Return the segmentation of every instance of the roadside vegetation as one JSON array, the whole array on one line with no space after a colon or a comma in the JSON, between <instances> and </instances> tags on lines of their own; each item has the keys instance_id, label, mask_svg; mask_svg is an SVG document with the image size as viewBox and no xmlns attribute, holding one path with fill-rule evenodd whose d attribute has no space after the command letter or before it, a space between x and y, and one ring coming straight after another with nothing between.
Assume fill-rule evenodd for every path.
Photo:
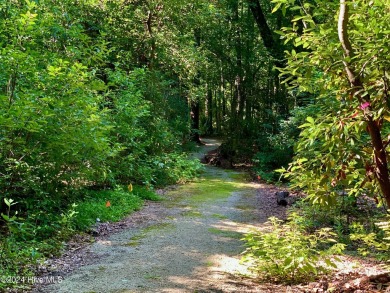
<instances>
[{"instance_id":1,"label":"roadside vegetation","mask_svg":"<svg viewBox=\"0 0 390 293\"><path fill-rule=\"evenodd\" d=\"M388 211L390 200L390 191L388 167L389 153L388 149L390 128L389 120L389 49L387 44L389 40L389 12L390 6L388 1L305 1L298 5L294 1L274 0L274 11L282 10L285 15L289 10L295 14L290 25L282 28L278 32L284 40L295 48L286 53L287 66L279 68L282 77L292 93L304 94L308 101L307 105L291 111L291 117L280 122L280 132L267 138L270 152L260 152L255 157L255 167L263 178L272 182L278 177L293 190L301 192L305 196L288 210L288 217L286 222L270 218L270 233L253 232L245 237L247 245L246 258L254 260L253 269L262 273L263 277L280 282L297 283L314 280L337 266L337 255L344 254L367 257L382 261L384 269L388 271L390 258L389 251L390 240ZM281 149L284 156L277 156Z\"/></svg>"}]
</instances>

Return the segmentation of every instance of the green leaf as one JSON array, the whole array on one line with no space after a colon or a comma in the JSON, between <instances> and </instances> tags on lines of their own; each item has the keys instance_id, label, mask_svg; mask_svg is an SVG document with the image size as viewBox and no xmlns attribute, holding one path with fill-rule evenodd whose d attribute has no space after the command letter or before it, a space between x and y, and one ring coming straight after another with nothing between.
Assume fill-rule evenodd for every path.
<instances>
[{"instance_id":1,"label":"green leaf","mask_svg":"<svg viewBox=\"0 0 390 293\"><path fill-rule=\"evenodd\" d=\"M313 118L309 116L309 117L306 118L306 119L310 124L314 124L315 123L314 118Z\"/></svg>"},{"instance_id":2,"label":"green leaf","mask_svg":"<svg viewBox=\"0 0 390 293\"><path fill-rule=\"evenodd\" d=\"M274 8L273 8L271 13L274 13L275 12L281 7L282 3L280 2L276 4Z\"/></svg>"}]
</instances>

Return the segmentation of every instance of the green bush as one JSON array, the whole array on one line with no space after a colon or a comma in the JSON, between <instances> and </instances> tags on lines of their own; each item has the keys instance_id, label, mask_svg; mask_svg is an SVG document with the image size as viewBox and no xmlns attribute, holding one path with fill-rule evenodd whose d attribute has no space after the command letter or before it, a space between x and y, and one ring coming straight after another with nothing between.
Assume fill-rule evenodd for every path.
<instances>
[{"instance_id":1,"label":"green bush","mask_svg":"<svg viewBox=\"0 0 390 293\"><path fill-rule=\"evenodd\" d=\"M170 184L179 183L184 183L189 181L196 177L203 168L202 164L197 160L189 160L187 154L172 154L170 155L163 155L156 158L152 163L152 167L153 173L155 180L156 185L162 186Z\"/></svg>"},{"instance_id":2,"label":"green bush","mask_svg":"<svg viewBox=\"0 0 390 293\"><path fill-rule=\"evenodd\" d=\"M123 188L118 188L114 190L105 190L97 192L90 192L82 202L77 203L75 210L77 212L71 222L72 227L78 230L85 230L97 222L113 222L121 220L125 216L136 210L140 209L143 202L140 196L136 195L146 193L145 197L151 197L148 192L141 189L137 189L132 192L127 191Z\"/></svg>"},{"instance_id":3,"label":"green bush","mask_svg":"<svg viewBox=\"0 0 390 293\"><path fill-rule=\"evenodd\" d=\"M328 255L335 253L341 253L345 245L337 243L334 239L335 234L328 228L322 228L310 234L305 231L299 223L302 219L295 213L291 213L287 223L274 217L270 218L268 223L270 226L268 232L256 231L247 234L244 239L246 243L247 248L244 254L243 260L250 263L250 267L260 277L268 279L272 281L288 283L295 283L312 280L318 275L322 273L326 273L329 269L336 266Z\"/></svg>"},{"instance_id":4,"label":"green bush","mask_svg":"<svg viewBox=\"0 0 390 293\"><path fill-rule=\"evenodd\" d=\"M384 218L378 219L374 227L365 225L361 223L355 222L350 225L351 232L350 237L354 244L358 246L357 250L360 255L365 256L375 257L381 261L385 261L388 268L390 268L390 216L386 215Z\"/></svg>"},{"instance_id":5,"label":"green bush","mask_svg":"<svg viewBox=\"0 0 390 293\"><path fill-rule=\"evenodd\" d=\"M278 128L276 133L271 133L263 132L256 140L256 144L259 151L253 156L254 172L264 180L274 182L280 178L280 174L275 170L288 165L292 160L294 151L294 146L299 136L300 132L299 126L305 121L307 115L315 111L314 106L310 105L304 108L300 107L291 110L290 117L279 122Z\"/></svg>"}]
</instances>

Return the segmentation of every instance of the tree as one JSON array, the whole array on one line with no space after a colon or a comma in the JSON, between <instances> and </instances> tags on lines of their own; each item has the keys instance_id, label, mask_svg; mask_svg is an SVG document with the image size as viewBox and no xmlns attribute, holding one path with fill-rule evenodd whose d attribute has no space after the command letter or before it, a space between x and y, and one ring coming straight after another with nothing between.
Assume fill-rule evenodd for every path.
<instances>
[{"instance_id":1,"label":"tree","mask_svg":"<svg viewBox=\"0 0 390 293\"><path fill-rule=\"evenodd\" d=\"M160 184L173 178L172 166L180 159L181 148L180 144L190 131L187 97L182 94L183 85L193 82L195 64L200 54L193 49L193 38L187 33L193 31L194 23L186 24L189 17L179 22L174 15L175 9L182 10L187 5L179 1L150 1L146 3L137 1L103 0L79 1L76 6L73 1L28 1L16 0L0 3L0 131L0 187L3 191L2 196L16 199L27 206L26 201L47 198L64 201L74 191L90 186L110 186L131 181L146 184Z\"/></svg>"},{"instance_id":2,"label":"tree","mask_svg":"<svg viewBox=\"0 0 390 293\"><path fill-rule=\"evenodd\" d=\"M370 135L372 146L374 150L373 154L374 168L374 175L378 183L388 206L390 207L390 182L388 166L388 162L385 144L390 143L390 139L387 138L388 141L382 139L381 129L384 118L380 116L375 118L372 112L370 92L365 91L366 86L363 81L363 72L358 72L359 67L355 67L353 60L356 55L349 39L348 32L349 8L345 0L340 0L339 18L338 25L338 34L344 53L344 59L343 61L344 67L350 86L349 92L357 99L365 111L363 115L367 125L367 131ZM385 89L384 99L388 99L387 90L387 84ZM386 67L383 76L386 80Z\"/></svg>"},{"instance_id":3,"label":"tree","mask_svg":"<svg viewBox=\"0 0 390 293\"><path fill-rule=\"evenodd\" d=\"M280 40L279 36L270 28L267 22L265 15L261 6L259 0L248 0L248 4L255 20L261 36L263 40L265 46L271 55L277 62L278 65L282 65L282 60L284 56L283 52L284 47Z\"/></svg>"},{"instance_id":4,"label":"tree","mask_svg":"<svg viewBox=\"0 0 390 293\"><path fill-rule=\"evenodd\" d=\"M387 160L389 155L388 149L390 129L389 120L389 53L389 33L390 7L387 0L369 1L360 0L354 1L340 1L340 5L334 2L305 1L299 6L295 6L293 1L274 0L277 6L300 12L292 21L292 27L283 28L283 37L297 48L288 53L288 66L280 71L287 77L286 81L303 92L310 92L317 95L313 113L302 127L301 137L296 148L296 157L287 174L297 187L304 188L314 202L330 203L341 193L346 191L351 195L367 194L376 197L379 191L390 207L390 191ZM339 18L338 25L335 17L337 10Z\"/></svg>"}]
</instances>

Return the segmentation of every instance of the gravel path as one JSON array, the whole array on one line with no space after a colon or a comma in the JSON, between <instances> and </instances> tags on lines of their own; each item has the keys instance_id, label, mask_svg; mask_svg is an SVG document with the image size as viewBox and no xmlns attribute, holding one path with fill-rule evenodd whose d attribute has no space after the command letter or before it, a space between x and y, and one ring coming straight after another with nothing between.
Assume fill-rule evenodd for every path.
<instances>
[{"instance_id":1,"label":"gravel path","mask_svg":"<svg viewBox=\"0 0 390 293\"><path fill-rule=\"evenodd\" d=\"M120 223L107 228L108 232L106 236L97 237L94 243L76 252L65 254L62 260L52 264L50 275L61 276L62 282L39 288L35 288L33 292L80 292L84 293L101 292L230 292L275 292L276 288L271 289L255 283L249 278L241 277L248 274L247 268L239 262L241 253L244 249L241 238L244 233L255 227L261 227L270 215L283 216L285 208L277 206L274 196L275 187L246 181L243 173L205 166L205 172L199 181L163 191L164 201L157 203L148 203L143 210L135 213ZM194 157L200 158L205 153L218 146L218 141L209 139ZM74 258L77 253L82 261L70 263L65 258Z\"/></svg>"}]
</instances>

